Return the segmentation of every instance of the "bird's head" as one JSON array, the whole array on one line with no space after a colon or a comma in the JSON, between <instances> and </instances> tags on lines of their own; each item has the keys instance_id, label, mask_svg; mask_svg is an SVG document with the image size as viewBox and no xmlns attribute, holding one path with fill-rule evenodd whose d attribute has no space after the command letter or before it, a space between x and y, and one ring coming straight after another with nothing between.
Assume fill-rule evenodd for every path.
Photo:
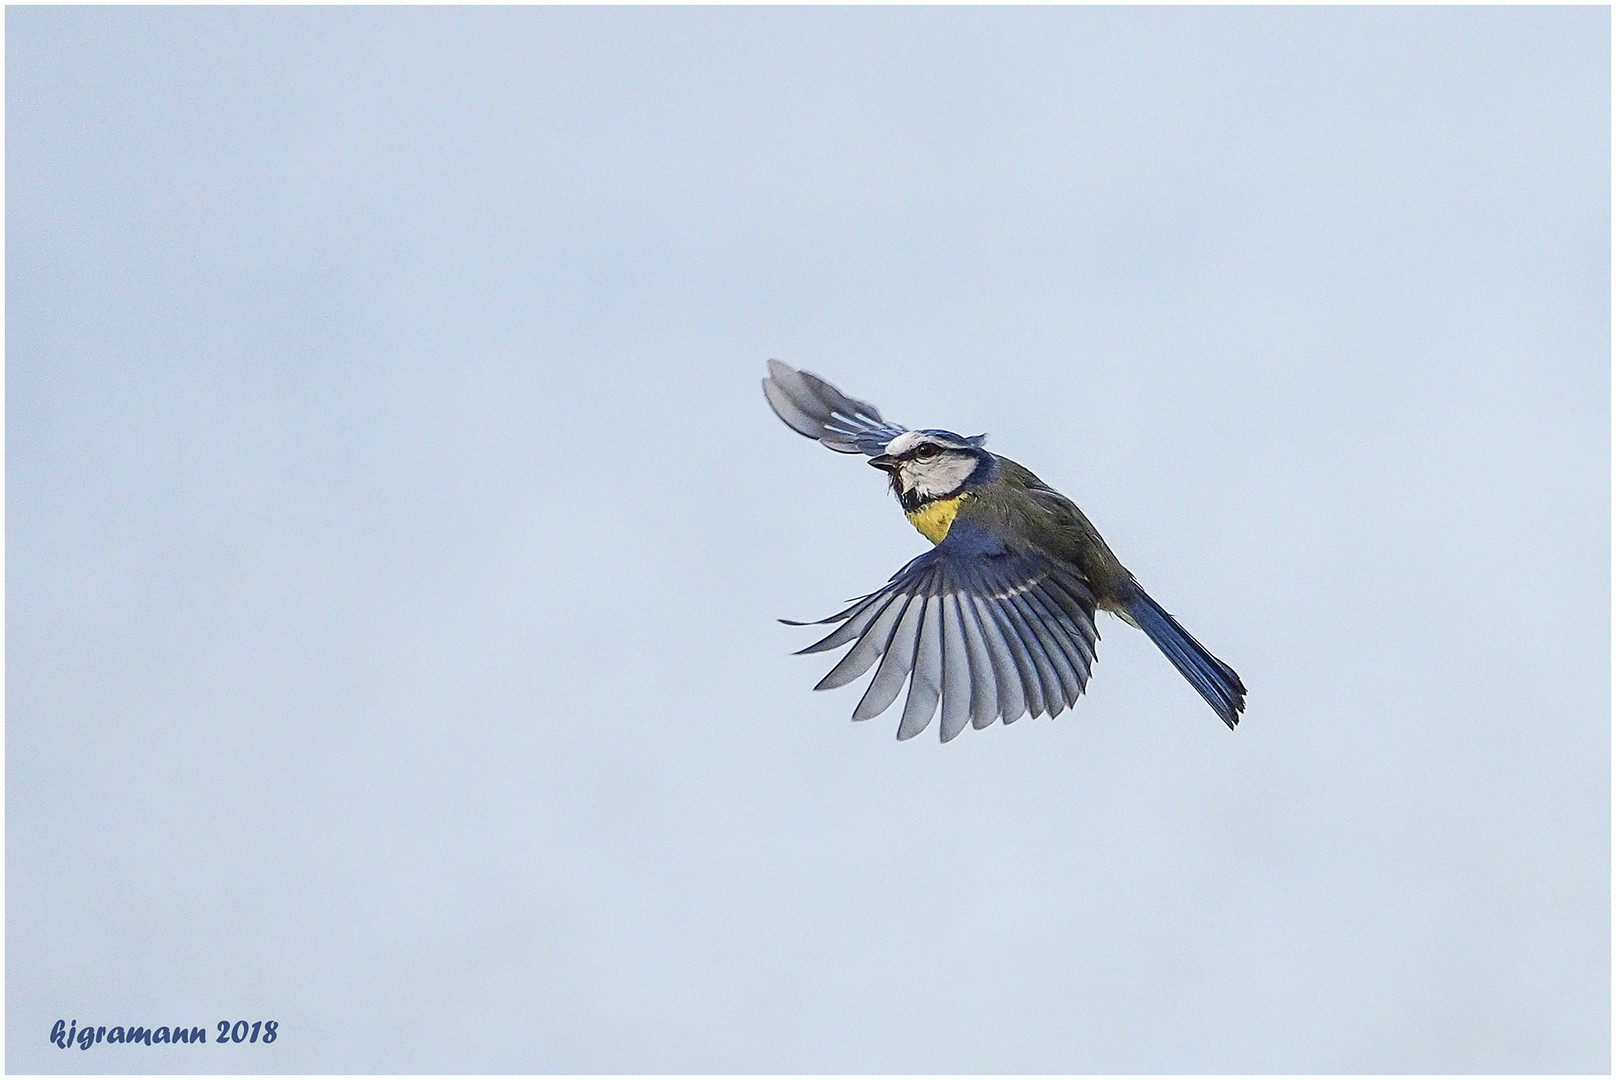
<instances>
[{"instance_id":1,"label":"bird's head","mask_svg":"<svg viewBox=\"0 0 1616 1080\"><path fill-rule=\"evenodd\" d=\"M889 473L892 489L907 510L934 500L951 498L990 479L993 472L994 455L982 448L987 436L979 435L968 438L946 431L927 429L905 432L890 441L884 453L871 459L869 464Z\"/></svg>"}]
</instances>

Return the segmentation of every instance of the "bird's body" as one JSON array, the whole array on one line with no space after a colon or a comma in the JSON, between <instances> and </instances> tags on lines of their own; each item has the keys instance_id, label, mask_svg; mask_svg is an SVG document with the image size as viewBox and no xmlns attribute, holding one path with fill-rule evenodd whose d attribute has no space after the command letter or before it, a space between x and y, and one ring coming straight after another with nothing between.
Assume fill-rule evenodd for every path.
<instances>
[{"instance_id":1,"label":"bird's body","mask_svg":"<svg viewBox=\"0 0 1616 1080\"><path fill-rule=\"evenodd\" d=\"M816 688L843 686L880 662L853 718L866 719L890 707L907 678L910 688L899 730L900 740L922 731L942 704L941 738L951 740L968 720L978 728L1027 713L1057 715L1083 692L1094 658L1096 609L1105 609L1147 633L1231 729L1244 707L1245 688L1233 670L1206 650L1144 592L1079 508L1020 464L983 449L985 435L966 438L940 429L907 430L885 422L874 407L847 397L819 378L771 359L763 390L776 413L793 429L843 453L862 452L889 475L894 494L914 527L936 546L901 569L886 586L825 621L842 625L803 652L817 652L851 643L853 647Z\"/></svg>"}]
</instances>

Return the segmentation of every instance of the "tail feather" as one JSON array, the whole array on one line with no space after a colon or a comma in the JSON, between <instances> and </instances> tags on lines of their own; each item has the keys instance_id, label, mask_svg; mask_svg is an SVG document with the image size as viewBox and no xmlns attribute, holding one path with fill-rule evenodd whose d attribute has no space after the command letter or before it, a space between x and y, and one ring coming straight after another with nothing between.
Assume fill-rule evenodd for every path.
<instances>
[{"instance_id":1,"label":"tail feather","mask_svg":"<svg viewBox=\"0 0 1616 1080\"><path fill-rule=\"evenodd\" d=\"M1138 627L1143 630L1229 727L1234 729L1244 708L1246 689L1233 669L1215 657L1140 588L1124 606L1125 612Z\"/></svg>"}]
</instances>

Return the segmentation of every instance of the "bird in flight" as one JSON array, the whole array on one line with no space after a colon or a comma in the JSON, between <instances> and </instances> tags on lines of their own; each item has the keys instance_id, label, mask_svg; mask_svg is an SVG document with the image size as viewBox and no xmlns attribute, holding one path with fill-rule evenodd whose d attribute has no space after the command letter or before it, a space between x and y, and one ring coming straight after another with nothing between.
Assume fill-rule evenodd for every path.
<instances>
[{"instance_id":1,"label":"bird in flight","mask_svg":"<svg viewBox=\"0 0 1616 1080\"><path fill-rule=\"evenodd\" d=\"M1246 689L1235 671L1209 652L1139 586L1079 508L1023 466L984 449L985 435L965 437L940 429L909 430L887 422L871 404L850 398L819 377L771 358L762 388L774 412L792 429L840 453L864 453L872 466L888 473L890 487L910 521L934 546L905 565L882 587L818 623L783 621L791 625L840 625L801 654L853 646L814 689L845 687L873 667L877 669L853 715L855 722L879 715L895 702L907 679L909 688L897 734L901 741L923 732L941 707L940 739L950 741L969 723L980 730L1001 718L1007 725L1024 714L1057 716L1082 695L1095 659L1096 609L1107 610L1146 633L1231 730L1244 710Z\"/></svg>"}]
</instances>

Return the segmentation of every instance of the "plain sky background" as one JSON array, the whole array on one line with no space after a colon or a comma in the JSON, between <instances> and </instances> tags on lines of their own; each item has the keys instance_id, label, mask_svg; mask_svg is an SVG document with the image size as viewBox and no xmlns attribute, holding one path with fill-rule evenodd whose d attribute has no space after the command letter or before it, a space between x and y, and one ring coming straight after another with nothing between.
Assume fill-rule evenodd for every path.
<instances>
[{"instance_id":1,"label":"plain sky background","mask_svg":"<svg viewBox=\"0 0 1616 1080\"><path fill-rule=\"evenodd\" d=\"M1538 9L14 9L6 11L6 1065L12 1071L1609 1071L1610 1063L1610 11ZM770 355L818 372L905 424L978 432L1081 504L1149 590L1245 678L1251 707L1229 733L1143 636L1107 617L1091 692L1066 716L897 744L897 713L850 725L858 691L810 692L833 658L789 655L814 638L774 620L826 616L924 549L871 469L795 436L768 411L758 385ZM111 1026L278 1019L273 1046L52 1048L55 1019Z\"/></svg>"}]
</instances>

